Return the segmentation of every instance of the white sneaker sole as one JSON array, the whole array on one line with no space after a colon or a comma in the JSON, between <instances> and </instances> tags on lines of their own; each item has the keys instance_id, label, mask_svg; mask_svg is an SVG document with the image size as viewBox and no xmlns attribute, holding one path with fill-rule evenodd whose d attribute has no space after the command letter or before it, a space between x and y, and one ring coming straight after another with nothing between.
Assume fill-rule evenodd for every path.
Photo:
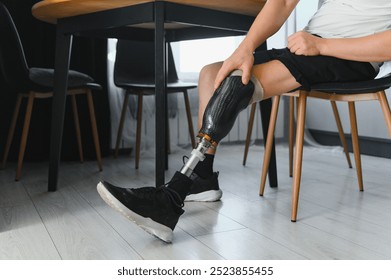
<instances>
[{"instance_id":1,"label":"white sneaker sole","mask_svg":"<svg viewBox=\"0 0 391 280\"><path fill-rule=\"evenodd\" d=\"M165 226L154 221L150 218L146 218L132 211L125 206L108 191L105 187L102 182L99 182L97 186L97 190L102 199L111 207L139 226L140 227L147 232L157 237L165 242L170 243L172 242L173 232L169 227Z\"/></svg>"},{"instance_id":2,"label":"white sneaker sole","mask_svg":"<svg viewBox=\"0 0 391 280\"><path fill-rule=\"evenodd\" d=\"M189 195L185 198L185 202L192 202L190 201L197 202L214 202L220 200L222 196L222 191L220 190L209 190L211 191L207 191L197 194L193 194Z\"/></svg>"}]
</instances>

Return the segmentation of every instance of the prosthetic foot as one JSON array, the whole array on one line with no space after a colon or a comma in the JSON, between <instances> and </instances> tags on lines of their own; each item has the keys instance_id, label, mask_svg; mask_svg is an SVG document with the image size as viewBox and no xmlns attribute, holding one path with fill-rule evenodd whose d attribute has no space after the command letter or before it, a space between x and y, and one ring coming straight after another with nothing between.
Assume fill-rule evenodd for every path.
<instances>
[{"instance_id":1,"label":"prosthetic foot","mask_svg":"<svg viewBox=\"0 0 391 280\"><path fill-rule=\"evenodd\" d=\"M205 157L204 155L209 148L215 148L220 140L221 140L230 132L239 113L247 107L251 103L262 100L263 96L263 90L258 80L254 76L246 86L242 82L242 71L236 70L222 82L221 86L217 89L207 105L204 113L202 127L197 136L199 138L199 142L196 148L191 152L191 156L181 170L181 173L190 176L199 161L203 161Z\"/></svg>"}]
</instances>

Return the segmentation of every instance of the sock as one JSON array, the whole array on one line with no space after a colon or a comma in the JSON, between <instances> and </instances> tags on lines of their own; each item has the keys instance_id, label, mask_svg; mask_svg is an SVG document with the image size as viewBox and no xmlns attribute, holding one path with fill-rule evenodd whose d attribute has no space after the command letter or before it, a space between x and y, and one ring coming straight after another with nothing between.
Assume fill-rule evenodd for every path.
<instances>
[{"instance_id":1,"label":"sock","mask_svg":"<svg viewBox=\"0 0 391 280\"><path fill-rule=\"evenodd\" d=\"M214 157L216 157L212 154L205 154L205 159L201 162L198 163L194 169L194 172L200 177L205 179L213 175L213 167Z\"/></svg>"},{"instance_id":2,"label":"sock","mask_svg":"<svg viewBox=\"0 0 391 280\"><path fill-rule=\"evenodd\" d=\"M169 188L173 190L178 193L182 200L182 203L189 192L191 184L193 183L192 180L185 175L179 172L176 172L171 180L172 183L167 186Z\"/></svg>"}]
</instances>

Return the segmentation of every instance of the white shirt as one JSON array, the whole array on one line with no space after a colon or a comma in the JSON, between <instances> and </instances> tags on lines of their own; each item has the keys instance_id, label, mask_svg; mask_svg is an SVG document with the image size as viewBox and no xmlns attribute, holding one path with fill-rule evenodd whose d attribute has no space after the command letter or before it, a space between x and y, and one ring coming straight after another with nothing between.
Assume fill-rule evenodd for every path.
<instances>
[{"instance_id":1,"label":"white shirt","mask_svg":"<svg viewBox=\"0 0 391 280\"><path fill-rule=\"evenodd\" d=\"M352 38L365 36L391 29L391 0L324 0L321 6L311 19L308 24L304 29L307 32L318 35L324 38Z\"/></svg>"}]
</instances>

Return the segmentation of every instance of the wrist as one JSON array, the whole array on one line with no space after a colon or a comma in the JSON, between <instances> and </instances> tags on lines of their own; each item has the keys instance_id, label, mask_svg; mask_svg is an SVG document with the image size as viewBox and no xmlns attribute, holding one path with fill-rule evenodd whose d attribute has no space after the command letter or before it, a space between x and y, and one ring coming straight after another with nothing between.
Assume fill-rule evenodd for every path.
<instances>
[{"instance_id":1,"label":"wrist","mask_svg":"<svg viewBox=\"0 0 391 280\"><path fill-rule=\"evenodd\" d=\"M319 52L320 55L327 56L328 54L328 40L323 38L319 38L318 44L317 45Z\"/></svg>"},{"instance_id":2,"label":"wrist","mask_svg":"<svg viewBox=\"0 0 391 280\"><path fill-rule=\"evenodd\" d=\"M248 53L253 54L257 46L256 46L250 41L245 39L239 46L238 48L242 50L244 52Z\"/></svg>"}]
</instances>

